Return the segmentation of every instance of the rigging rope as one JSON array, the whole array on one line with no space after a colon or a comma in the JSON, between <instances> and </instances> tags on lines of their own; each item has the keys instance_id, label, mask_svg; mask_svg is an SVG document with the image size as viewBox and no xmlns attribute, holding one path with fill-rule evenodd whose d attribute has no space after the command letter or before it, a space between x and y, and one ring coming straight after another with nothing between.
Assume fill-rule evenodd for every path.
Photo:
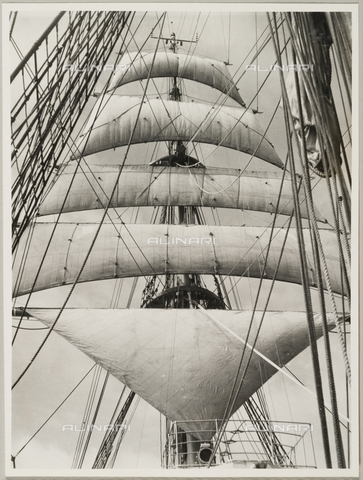
<instances>
[{"instance_id":1,"label":"rigging rope","mask_svg":"<svg viewBox=\"0 0 363 480\"><path fill-rule=\"evenodd\" d=\"M113 468L121 443L123 440L128 430L128 429L121 428L120 434L119 434L116 446L115 446L113 451L112 456L108 461L105 467L106 468ZM132 410L129 417L127 419L126 417L125 426L130 425L140 401L140 397L138 395L137 397ZM131 396L133 392L130 392L129 399ZM120 414L120 418L121 420L121 416Z\"/></svg>"},{"instance_id":2,"label":"rigging rope","mask_svg":"<svg viewBox=\"0 0 363 480\"><path fill-rule=\"evenodd\" d=\"M322 265L327 288L329 294L332 307L335 318L342 351L349 382L351 378L351 373L350 364L346 348L340 320L338 316L334 295L333 294L325 256L319 233L317 226L315 214L308 182L308 176L305 172L304 180L307 203L309 208L309 212L312 223L313 229L315 235L319 250L320 257L322 261ZM287 99L286 88L283 88L283 96L285 99L285 103L291 119L291 110ZM299 157L303 171L304 173L305 169L302 160L300 146L298 140L297 142ZM337 233L338 245L340 245L339 231L336 227L337 224L335 219L335 229ZM324 154L323 156L323 162L327 162ZM341 247L338 251L341 252ZM325 170L327 171L326 165ZM329 192L331 195L330 189ZM327 180L328 182L328 175ZM332 195L331 200L332 202Z\"/></svg>"},{"instance_id":3,"label":"rigging rope","mask_svg":"<svg viewBox=\"0 0 363 480\"><path fill-rule=\"evenodd\" d=\"M318 276L319 295L323 317L323 326L328 366L328 375L330 382L330 386L333 408L333 415L337 448L338 463L340 468L345 468L345 463L342 448L341 436L338 421L338 417L331 365L330 354L330 349L327 336L328 336L327 325L325 314L325 308L322 290L322 284L320 272L320 262L317 251L317 243L321 242L317 228L316 221L311 199L311 192L308 175L306 171L308 163L306 153L305 138L303 134L301 135L302 149L305 159L305 167L303 164L299 147L299 156L302 167L306 193L310 211L311 209L313 232L312 230L313 240L313 250L316 269ZM295 71L295 86L297 93L300 121L300 125L303 126L303 119L298 77ZM331 465L330 455L327 436L323 436L327 463L328 468ZM286 89L281 75L281 82L283 89L283 94L285 109L289 110L290 120L291 118L291 112L286 96ZM325 172L328 172L326 165L324 165ZM325 156L323 152L323 162L325 162ZM296 54L293 49L293 56ZM324 257L324 267L326 267ZM296 63L296 56L294 60ZM325 176L328 178L328 174ZM276 20L274 15L275 23ZM319 382L321 381L319 377Z\"/></svg>"},{"instance_id":4,"label":"rigging rope","mask_svg":"<svg viewBox=\"0 0 363 480\"><path fill-rule=\"evenodd\" d=\"M94 367L95 369L96 364L94 364L82 378L77 384L65 398L53 412L38 429L32 436L23 446L17 453L14 458L16 458L24 449L29 443L39 432L46 424L55 414L78 387L93 369Z\"/></svg>"},{"instance_id":5,"label":"rigging rope","mask_svg":"<svg viewBox=\"0 0 363 480\"><path fill-rule=\"evenodd\" d=\"M321 101L321 96L316 93L321 92L322 86L317 75L312 76L312 71L306 72L302 71L304 82L309 99L314 109L314 115L316 120L316 124L321 124L323 128L317 130L320 144L326 146L330 164L330 168L324 170L327 172L334 170L338 176L341 185L342 193L344 200L344 207L346 211L346 219L350 229L350 223L351 215L350 213L351 203L349 194L344 177L341 170L340 162L336 157L333 144L333 137L328 135L329 129L327 124L328 114L325 110L325 103ZM314 61L310 56L306 57L301 50L292 37L292 44L301 63ZM329 102L332 95L331 89L329 85L325 87L328 88ZM290 21L286 19L291 33L294 31ZM337 127L340 137L340 145L342 142L340 128L337 123ZM327 93L324 91L324 98L327 98ZM322 154L322 160L324 161L324 154ZM328 188L331 188L328 182ZM332 103L332 108L335 106ZM336 112L333 114L336 116ZM318 173L315 168L315 172Z\"/></svg>"},{"instance_id":6,"label":"rigging rope","mask_svg":"<svg viewBox=\"0 0 363 480\"><path fill-rule=\"evenodd\" d=\"M312 396L317 398L317 395L303 384L295 377L286 372L283 368L279 366L255 348L256 341L257 341L258 336L257 334L253 344L251 345L243 339L212 315L209 310L204 309L200 304L196 304L197 307L202 310L204 314L208 317L216 324L220 327L225 330L244 345L244 347L248 349L252 352L250 356L251 359L252 353L254 353L257 355L263 360L272 366L278 371L288 378L294 383L299 386ZM350 419L346 417L342 414L339 414L339 417L346 422L350 423ZM325 402L324 407L327 411L331 411L331 405ZM241 387L237 388L237 394L238 392ZM245 372L246 372L248 365L245 368ZM261 321L258 329L260 329Z\"/></svg>"},{"instance_id":7,"label":"rigging rope","mask_svg":"<svg viewBox=\"0 0 363 480\"><path fill-rule=\"evenodd\" d=\"M10 17L11 23L9 33L9 39L12 40L12 36L13 30L15 26L15 22L17 17L17 11L10 13Z\"/></svg>"},{"instance_id":8,"label":"rigging rope","mask_svg":"<svg viewBox=\"0 0 363 480\"><path fill-rule=\"evenodd\" d=\"M247 361L247 364L245 368L237 389L235 390L237 384L238 376L241 368L245 353L249 336L251 331L252 326L252 322L257 304L257 299L256 299L251 320L249 326L246 338L246 341L243 341L244 347L241 355L240 360L234 381L224 415L223 422L230 417L230 415L243 382L250 360L252 356L252 352L251 353ZM286 233L284 241L277 264L273 277L267 302L264 311L255 339L252 351L253 350L257 341L259 331L262 325L262 323L267 306L272 290L284 249L285 243L287 239L288 229ZM208 464L208 468L210 467L211 463L219 444L221 440L221 436L225 429L226 424L218 434L214 449L213 450L213 454ZM259 287L261 288L263 276L259 283ZM291 223L292 217L290 217L290 225ZM277 215L275 213L274 218L275 219ZM233 394L234 389L235 391L234 397ZM272 236L273 228L271 234ZM266 257L267 260L267 254Z\"/></svg>"},{"instance_id":9,"label":"rigging rope","mask_svg":"<svg viewBox=\"0 0 363 480\"><path fill-rule=\"evenodd\" d=\"M89 420L95 398L96 393L99 383L100 377L102 370L101 366L97 365L96 369L95 369L91 385L86 403L80 431L77 443L71 468L76 468L81 454L82 444L83 444L86 430L85 426L89 426Z\"/></svg>"},{"instance_id":10,"label":"rigging rope","mask_svg":"<svg viewBox=\"0 0 363 480\"><path fill-rule=\"evenodd\" d=\"M352 144L351 131L350 132L351 128L350 122L349 122L342 91L341 85L340 76L338 72L335 54L334 50L333 49L332 53L335 70L337 71L337 79L341 101L342 106L347 127L347 129L345 133L348 133L349 139L349 144ZM345 150L347 145L343 145L342 148L343 153L343 157L347 174L349 183L351 187L352 183L350 169L347 158Z\"/></svg>"},{"instance_id":11,"label":"rigging rope","mask_svg":"<svg viewBox=\"0 0 363 480\"><path fill-rule=\"evenodd\" d=\"M126 389L126 386L123 386L123 388L115 408L113 413L111 419L108 424L112 426L112 429L107 431L102 441L95 459L92 468L100 468L102 464L104 465L111 451L114 439L117 436L118 430L113 427L123 425L118 422L123 422L123 416L119 416L123 413L124 406L120 413L116 416L117 411L121 402L121 400ZM125 403L126 405L127 399Z\"/></svg>"},{"instance_id":12,"label":"rigging rope","mask_svg":"<svg viewBox=\"0 0 363 480\"><path fill-rule=\"evenodd\" d=\"M25 101L19 106L15 106L12 112L13 122L23 108L26 118L13 134L13 144L17 135L22 132L25 124L26 129L21 138L14 147L13 153L17 160L19 147L30 133L30 128L35 131L27 145L27 151L22 168L22 172L15 181L13 187L14 205L14 228L23 212L25 214L18 229L15 229L14 246L15 246L30 220L34 215L41 196L48 181L52 176L55 166L55 158L61 155L74 124L78 119L85 103L88 98L86 89L91 88L97 79L94 75L92 81L79 88L79 75L73 75L66 87L64 85L60 93L60 87L66 76L66 72L59 64L59 55L64 56L65 48L54 47L55 56L49 59L42 71L36 70L35 77L30 73L32 78L28 88L24 88L25 92L21 98L25 97ZM40 83L56 58L59 75L55 75L44 93ZM104 23L103 30L105 34L117 24L112 14ZM42 94L31 112L27 112L27 101L30 95L38 98L40 93ZM76 28L81 28L80 26L85 17L85 13L75 18ZM69 28L62 38L63 46L70 42ZM100 55L97 51L97 43L93 42L90 54ZM39 165L39 161L32 161L36 157L41 159L44 153L45 164ZM64 138L65 125L69 123L71 127ZM62 128L57 129L56 137L54 137L54 129L59 123ZM54 108L51 101L58 94ZM82 104L82 108L73 108L80 103ZM32 117L31 124L27 123L30 115ZM111 37L111 44L116 41L114 37ZM36 132L42 128L39 136ZM93 38L94 33L87 33ZM71 103L68 107L67 97ZM75 95L71 97L74 90L76 90ZM81 54L81 48L76 54ZM23 185L26 179L25 191ZM83 63L88 60L84 58ZM61 93L63 98L59 98ZM36 58L34 58L36 67Z\"/></svg>"},{"instance_id":13,"label":"rigging rope","mask_svg":"<svg viewBox=\"0 0 363 480\"><path fill-rule=\"evenodd\" d=\"M80 456L77 467L78 469L82 468L85 456L90 440L93 430L92 426L95 425L95 424L105 391L108 381L110 374L107 370L107 372L104 381L94 413L91 423L91 428L88 430L86 439L85 439L83 447L83 450Z\"/></svg>"},{"instance_id":14,"label":"rigging rope","mask_svg":"<svg viewBox=\"0 0 363 480\"><path fill-rule=\"evenodd\" d=\"M301 273L307 317L308 329L312 358L316 391L317 395L320 419L323 436L323 442L325 458L327 468L331 468L332 466L326 417L324 407L324 400L318 354L316 342L316 335L312 307L311 295L309 287L307 262L301 223L301 219L296 186L295 182L292 182L292 187L294 198L294 203L299 250L299 254L301 269ZM280 71L280 80L283 97L284 113L289 153L290 166L293 177L295 172L295 168L291 138L288 133L291 118L288 114L289 104L287 100L286 86L284 80L281 69ZM281 58L279 52L279 38L277 34L276 39L273 36L273 42L276 56L279 66L281 66ZM272 23L267 12L267 16L272 36ZM276 15L273 14L274 25L276 30ZM305 193L310 193L306 187Z\"/></svg>"},{"instance_id":15,"label":"rigging rope","mask_svg":"<svg viewBox=\"0 0 363 480\"><path fill-rule=\"evenodd\" d=\"M107 205L90 246L88 250L78 274L75 279L69 292L55 320L43 341L36 351L28 365L20 375L11 388L14 388L32 364L52 332L62 313L78 282L87 262L97 238L112 201L112 199L117 187L118 181L127 158L132 140L136 129L138 117L130 136L129 141L122 165L121 167ZM38 277L41 266L40 266L37 273L36 280ZM53 237L55 231L54 227L51 237ZM49 242L45 251L47 252L49 248ZM43 264L45 258L44 254L41 264ZM165 12L162 17L165 22ZM150 71L149 74L147 82L150 80ZM60 215L59 213L57 220L58 223ZM140 110L141 112L142 103L140 105ZM154 60L156 53L155 49Z\"/></svg>"}]
</instances>

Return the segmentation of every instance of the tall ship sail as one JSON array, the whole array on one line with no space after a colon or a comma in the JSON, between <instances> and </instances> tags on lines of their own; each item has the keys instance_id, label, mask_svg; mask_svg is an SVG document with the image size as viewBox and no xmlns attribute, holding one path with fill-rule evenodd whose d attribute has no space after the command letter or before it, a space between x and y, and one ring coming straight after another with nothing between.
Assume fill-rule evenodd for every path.
<instances>
[{"instance_id":1,"label":"tall ship sail","mask_svg":"<svg viewBox=\"0 0 363 480\"><path fill-rule=\"evenodd\" d=\"M352 460L350 406L351 363L349 337L351 321L351 142L352 12L224 12L73 12L58 13L11 75L12 104L13 218L13 442L10 461L13 468L34 468L42 442L57 430L49 448L71 469L151 468L186 469L270 468L350 468ZM24 12L11 12L10 39L12 45L28 17ZM216 31L224 31L222 46Z\"/></svg>"}]
</instances>

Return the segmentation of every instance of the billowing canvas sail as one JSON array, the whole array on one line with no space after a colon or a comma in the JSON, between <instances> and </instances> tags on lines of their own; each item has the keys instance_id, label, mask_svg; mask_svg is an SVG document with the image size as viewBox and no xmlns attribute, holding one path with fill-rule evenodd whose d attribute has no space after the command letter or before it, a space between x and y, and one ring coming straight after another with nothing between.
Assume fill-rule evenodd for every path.
<instances>
[{"instance_id":1,"label":"billowing canvas sail","mask_svg":"<svg viewBox=\"0 0 363 480\"><path fill-rule=\"evenodd\" d=\"M301 141L301 137L305 136L306 152L310 165L324 173L323 160L322 161L323 153L320 146L319 138L319 134L321 127L314 113L314 105L310 99L303 75L299 72L298 80L299 82L299 89L300 97L297 93L294 72L292 71L288 73L286 84L288 97L293 118L294 127ZM332 149L335 153L337 159L340 155L340 146L341 146L339 125L334 108L326 95L321 100L325 113L325 120L328 124L326 130L330 136ZM302 109L303 129L300 123L299 108L299 101Z\"/></svg>"},{"instance_id":2,"label":"billowing canvas sail","mask_svg":"<svg viewBox=\"0 0 363 480\"><path fill-rule=\"evenodd\" d=\"M140 55L136 52L131 52L123 56L119 62L120 68L115 72L108 89L108 91L126 84L140 80L147 79L150 73L150 78L167 77L177 77L192 80L212 87L228 95L235 100L241 105L245 105L238 91L224 62L197 56L179 53L165 52L149 53L144 52Z\"/></svg>"},{"instance_id":3,"label":"billowing canvas sail","mask_svg":"<svg viewBox=\"0 0 363 480\"><path fill-rule=\"evenodd\" d=\"M291 215L294 211L290 176L285 173L286 179L281 189L282 173L271 173L244 171L222 168L196 168L188 169L166 166L162 167L141 165L133 166L124 166L120 175L120 166L104 165L92 165L89 170L85 167L81 169L71 164L64 168L39 210L39 215L58 214L62 208L62 213L104 208L107 204L118 177L118 182L112 203L112 207L147 206L175 206L179 205L208 207L231 208L275 213L277 208L280 214ZM301 216L307 219L307 210L305 201L301 200ZM316 211L317 220L324 221L323 217ZM72 187L68 195L66 194L72 181Z\"/></svg>"},{"instance_id":4,"label":"billowing canvas sail","mask_svg":"<svg viewBox=\"0 0 363 480\"><path fill-rule=\"evenodd\" d=\"M202 440L208 440L204 434L194 433L199 430L209 429L212 438L216 422L201 425L198 421L204 420L223 419L235 378L241 379L251 350L247 347L239 372L238 367L252 316L251 311L204 311L192 309L156 310L140 309L132 310L97 309L65 309L55 327L56 331L102 366L171 420L188 421L180 426L186 431L191 431ZM262 358L260 353L281 368L309 345L305 312L266 312L256 345L257 353L253 353L243 384L232 410L232 414L277 371L275 367ZM58 309L26 309L29 313L50 327L58 314ZM248 344L253 345L263 312L256 312ZM318 339L322 334L321 317L314 315ZM330 329L334 326L333 316L328 316ZM234 332L242 341L223 328L223 325Z\"/></svg>"},{"instance_id":5,"label":"billowing canvas sail","mask_svg":"<svg viewBox=\"0 0 363 480\"><path fill-rule=\"evenodd\" d=\"M14 296L71 283L75 281L89 249L93 245L91 253L79 281L84 282L111 278L171 274L214 274L272 278L278 263L286 233L286 229L275 229L273 236L268 257L267 252L271 230L267 227L240 227L193 225L158 225L122 224L118 223L105 223L101 227L94 245L93 240L99 224L61 223L57 225L55 234L44 260L42 258L54 228L54 223L38 223L32 228L30 240L25 233L21 240L14 266ZM290 229L276 278L277 280L295 283L301 283L297 236L295 229ZM328 264L329 273L333 291L341 293L341 281L339 255L334 230L321 230L320 234ZM309 230L305 230L304 235L309 267L309 280L311 285L317 285ZM22 253L29 248L31 252L24 261ZM38 276L38 268L42 264L41 269Z\"/></svg>"},{"instance_id":6,"label":"billowing canvas sail","mask_svg":"<svg viewBox=\"0 0 363 480\"><path fill-rule=\"evenodd\" d=\"M113 94L100 97L95 106L84 130L84 139L78 146L79 151L75 157L88 155L110 149L136 143L177 141L194 142L212 144L230 148L255 156L282 168L283 164L277 154L273 146L267 139L263 130L252 111L239 107L211 107L207 105L195 102L188 103L157 99L145 100L140 111L140 98L122 96Z\"/></svg>"}]
</instances>

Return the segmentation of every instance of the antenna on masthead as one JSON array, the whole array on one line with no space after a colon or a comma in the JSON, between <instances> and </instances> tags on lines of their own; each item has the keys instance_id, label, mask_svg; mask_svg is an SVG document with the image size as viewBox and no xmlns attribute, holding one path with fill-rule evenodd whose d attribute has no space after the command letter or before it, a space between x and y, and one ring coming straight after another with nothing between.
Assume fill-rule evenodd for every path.
<instances>
[{"instance_id":1,"label":"antenna on masthead","mask_svg":"<svg viewBox=\"0 0 363 480\"><path fill-rule=\"evenodd\" d=\"M178 45L183 46L184 41L185 42L190 43L198 43L199 38L198 37L198 33L196 33L196 40L188 40L184 39L176 38L176 34L172 31L172 32L169 37L158 37L153 35L153 30L150 37L155 39L159 38L163 40L164 40L167 46L170 41L170 45L169 49L173 51L175 53ZM170 23L173 24L173 22Z\"/></svg>"}]
</instances>

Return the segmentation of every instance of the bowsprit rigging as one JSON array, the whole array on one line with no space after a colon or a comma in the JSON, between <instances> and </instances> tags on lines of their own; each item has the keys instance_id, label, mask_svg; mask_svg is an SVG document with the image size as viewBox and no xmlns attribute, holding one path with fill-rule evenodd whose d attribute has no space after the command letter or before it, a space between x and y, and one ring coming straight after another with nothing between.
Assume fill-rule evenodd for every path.
<instances>
[{"instance_id":1,"label":"bowsprit rigging","mask_svg":"<svg viewBox=\"0 0 363 480\"><path fill-rule=\"evenodd\" d=\"M28 342L30 359L17 366L12 391L24 389L24 378L37 369L47 344L65 340L96 367L71 468L108 469L126 465L128 448L135 450L132 428L144 431L144 422L135 410L140 401L164 417L158 433L161 459L164 468L293 468L350 466L350 420L347 399L341 399L338 387L351 382L347 327L350 317L351 146L345 139L350 136L351 69L342 74L334 67L352 63L349 14L296 12L274 14L241 13L220 19L229 24L227 60L214 32L219 15L200 13L187 28L187 15L174 13L181 23L172 22L169 36L166 31L167 12L63 12L57 16L13 72L11 79L15 100L12 111L13 183L13 240L14 352L18 352L24 335L38 335L38 343ZM291 394L317 399L313 418L303 423L288 400ZM43 337L24 328L23 322L40 321L48 329ZM249 67L256 61L274 63L274 68L258 70L257 85ZM109 428L132 421L131 430L108 428L99 435L95 423L105 421ZM19 16L10 16L10 39L19 52L15 39ZM284 385L290 420L280 408L283 395L277 377ZM109 397L117 400L111 418L102 410ZM121 395L109 392L116 379L124 385ZM341 360L331 357L332 344L341 348ZM314 65L314 68L285 69L284 65ZM309 377L299 363L301 357L308 364ZM98 385L103 368L106 376L102 386ZM242 26L250 35L239 39ZM337 83L347 89L337 96ZM314 441L324 453L316 456ZM258 97L257 111L251 106ZM89 451L98 452L91 461Z\"/></svg>"}]
</instances>

